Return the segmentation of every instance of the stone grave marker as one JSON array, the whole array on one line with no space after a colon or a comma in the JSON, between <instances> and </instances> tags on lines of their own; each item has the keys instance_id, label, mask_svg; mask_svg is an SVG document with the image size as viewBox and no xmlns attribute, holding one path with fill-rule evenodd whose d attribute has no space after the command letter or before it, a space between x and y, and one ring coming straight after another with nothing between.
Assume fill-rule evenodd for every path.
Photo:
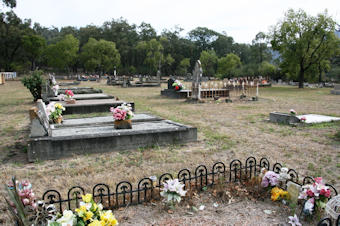
<instances>
[{"instance_id":1,"label":"stone grave marker","mask_svg":"<svg viewBox=\"0 0 340 226\"><path fill-rule=\"evenodd\" d=\"M49 136L50 134L50 130L49 119L46 110L46 106L44 102L40 99L38 100L37 101L37 106L38 112L37 110L37 115L42 125L48 134Z\"/></svg>"},{"instance_id":2,"label":"stone grave marker","mask_svg":"<svg viewBox=\"0 0 340 226\"><path fill-rule=\"evenodd\" d=\"M34 107L29 110L31 124L31 128L30 137L39 137L46 136L48 135L48 131L46 130L42 124L40 119L38 115L38 108L36 107Z\"/></svg>"},{"instance_id":3,"label":"stone grave marker","mask_svg":"<svg viewBox=\"0 0 340 226\"><path fill-rule=\"evenodd\" d=\"M338 85L334 85L334 90L331 90L331 94L340 95L340 84L336 84Z\"/></svg>"},{"instance_id":4,"label":"stone grave marker","mask_svg":"<svg viewBox=\"0 0 340 226\"><path fill-rule=\"evenodd\" d=\"M287 186L287 190L290 196L290 201L295 204L297 204L298 200L299 192L300 194L301 187L300 185L295 183L291 181L288 181Z\"/></svg>"},{"instance_id":5,"label":"stone grave marker","mask_svg":"<svg viewBox=\"0 0 340 226\"><path fill-rule=\"evenodd\" d=\"M197 59L193 73L192 91L192 99L196 100L200 100L201 99L200 95L201 87L201 81L203 70L202 72L201 62L198 60Z\"/></svg>"}]
</instances>

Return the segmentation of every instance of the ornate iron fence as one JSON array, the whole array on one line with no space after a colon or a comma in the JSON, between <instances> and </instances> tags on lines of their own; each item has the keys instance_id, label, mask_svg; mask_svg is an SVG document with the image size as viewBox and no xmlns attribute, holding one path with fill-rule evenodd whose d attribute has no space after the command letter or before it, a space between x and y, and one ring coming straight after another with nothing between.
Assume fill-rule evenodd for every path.
<instances>
[{"instance_id":1,"label":"ornate iron fence","mask_svg":"<svg viewBox=\"0 0 340 226\"><path fill-rule=\"evenodd\" d=\"M176 176L180 181L184 183L186 189L195 188L199 190L214 185L222 176L225 183L231 183L244 181L250 179L259 174L262 168L270 169L279 174L282 164L276 162L271 169L267 158L261 158L259 162L253 157L248 157L243 165L239 159L234 160L229 163L229 168L222 162L217 162L212 167L210 172L206 165L200 165L192 172L187 168L180 170ZM172 174L164 173L159 178L156 183L149 178L144 178L139 181L136 188L128 181L123 181L117 184L113 191L108 185L101 183L94 186L91 192L95 201L102 203L105 208L117 208L124 207L128 205L134 205L155 200L160 199L160 190L162 183L170 179L174 179ZM78 206L81 199L81 195L85 195L85 189L80 186L74 186L68 190L66 199L62 198L61 193L56 190L48 190L42 195L42 200L49 204L55 204L61 213L64 208L71 209ZM289 169L288 173L291 177L290 181L302 185L315 182L312 177L304 177L300 180L297 172L293 169ZM338 195L336 188L331 185L326 184L333 190L332 194Z\"/></svg>"}]
</instances>

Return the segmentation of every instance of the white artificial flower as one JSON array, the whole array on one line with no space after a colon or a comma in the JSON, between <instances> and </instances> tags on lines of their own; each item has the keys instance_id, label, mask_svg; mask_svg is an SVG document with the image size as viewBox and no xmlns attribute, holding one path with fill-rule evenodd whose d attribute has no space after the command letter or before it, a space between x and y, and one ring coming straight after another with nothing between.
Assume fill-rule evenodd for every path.
<instances>
[{"instance_id":1,"label":"white artificial flower","mask_svg":"<svg viewBox=\"0 0 340 226\"><path fill-rule=\"evenodd\" d=\"M90 210L91 206L92 208L92 203L90 202L88 203L80 202L80 206L85 206L87 210Z\"/></svg>"},{"instance_id":2,"label":"white artificial flower","mask_svg":"<svg viewBox=\"0 0 340 226\"><path fill-rule=\"evenodd\" d=\"M100 204L98 204L98 208L100 212L101 211L103 210L103 206L100 202Z\"/></svg>"},{"instance_id":3,"label":"white artificial flower","mask_svg":"<svg viewBox=\"0 0 340 226\"><path fill-rule=\"evenodd\" d=\"M71 210L64 210L63 212L63 216L56 221L57 222L61 224L63 226L72 226L74 222L75 216Z\"/></svg>"}]
</instances>

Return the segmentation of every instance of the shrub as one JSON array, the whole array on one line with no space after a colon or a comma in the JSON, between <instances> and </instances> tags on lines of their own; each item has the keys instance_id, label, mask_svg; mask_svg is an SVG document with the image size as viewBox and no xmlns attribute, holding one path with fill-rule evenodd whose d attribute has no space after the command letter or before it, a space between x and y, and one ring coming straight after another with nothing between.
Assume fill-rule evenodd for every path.
<instances>
[{"instance_id":1,"label":"shrub","mask_svg":"<svg viewBox=\"0 0 340 226\"><path fill-rule=\"evenodd\" d=\"M43 82L43 78L42 76L43 72L41 71L36 70L29 76L24 77L21 81L26 88L30 90L31 94L33 95L34 101L37 101L39 99L41 99L42 86Z\"/></svg>"}]
</instances>

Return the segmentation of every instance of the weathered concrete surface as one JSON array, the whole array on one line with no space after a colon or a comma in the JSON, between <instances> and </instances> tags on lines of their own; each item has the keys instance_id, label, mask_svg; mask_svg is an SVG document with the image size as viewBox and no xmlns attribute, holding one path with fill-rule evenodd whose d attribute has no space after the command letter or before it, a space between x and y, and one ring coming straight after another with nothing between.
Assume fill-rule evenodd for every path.
<instances>
[{"instance_id":1,"label":"weathered concrete surface","mask_svg":"<svg viewBox=\"0 0 340 226\"><path fill-rule=\"evenodd\" d=\"M191 90L184 90L176 91L173 89L163 89L165 90L161 90L161 95L166 96L170 98L184 99L191 95Z\"/></svg>"},{"instance_id":2,"label":"weathered concrete surface","mask_svg":"<svg viewBox=\"0 0 340 226\"><path fill-rule=\"evenodd\" d=\"M140 122L134 123L132 129L120 130L114 129L113 123L110 125L94 127L82 127L60 128L52 130L52 136L36 138L32 138L29 140L28 159L31 162L38 160L57 159L64 157L88 153L93 153L117 151L128 149L135 149L155 145L163 145L168 144L192 142L197 140L197 129L193 127L184 125L167 120L160 120L162 121Z\"/></svg>"},{"instance_id":3,"label":"weathered concrete surface","mask_svg":"<svg viewBox=\"0 0 340 226\"><path fill-rule=\"evenodd\" d=\"M298 115L297 118L301 119L302 117L306 118L306 119L305 123L309 124L310 123L321 123L326 122L339 121L340 119L339 117L335 117L322 115L310 114L306 114L308 115Z\"/></svg>"},{"instance_id":4,"label":"weathered concrete surface","mask_svg":"<svg viewBox=\"0 0 340 226\"><path fill-rule=\"evenodd\" d=\"M102 93L94 93L92 94L76 94L71 98L78 100L83 100L100 99L111 99L115 98L111 95L106 94ZM57 101L61 100L57 97L53 97L48 100L52 101Z\"/></svg>"},{"instance_id":5,"label":"weathered concrete surface","mask_svg":"<svg viewBox=\"0 0 340 226\"><path fill-rule=\"evenodd\" d=\"M75 94L87 94L96 93L100 93L104 92L100 89L96 89L88 87L69 87L67 88L61 88L58 90L58 94L65 94L65 91L68 90L73 90L71 91Z\"/></svg>"},{"instance_id":6,"label":"weathered concrete surface","mask_svg":"<svg viewBox=\"0 0 340 226\"><path fill-rule=\"evenodd\" d=\"M299 123L300 121L300 119L293 115L285 113L276 112L272 112L271 114L270 112L270 121L272 122L279 123L290 124L295 123Z\"/></svg>"},{"instance_id":7,"label":"weathered concrete surface","mask_svg":"<svg viewBox=\"0 0 340 226\"><path fill-rule=\"evenodd\" d=\"M334 90L331 90L331 94L340 95L340 84L336 84L338 85L334 85Z\"/></svg>"},{"instance_id":8,"label":"weathered concrete surface","mask_svg":"<svg viewBox=\"0 0 340 226\"><path fill-rule=\"evenodd\" d=\"M134 103L132 102L117 101L114 99L94 99L92 100L77 100L75 104L67 104L66 102L62 101L57 101L57 103L61 103L67 109L62 113L65 114L84 114L98 112L109 112L110 107L115 107L119 106L124 103L130 103L134 112Z\"/></svg>"},{"instance_id":9,"label":"weathered concrete surface","mask_svg":"<svg viewBox=\"0 0 340 226\"><path fill-rule=\"evenodd\" d=\"M54 127L57 128L68 127L91 126L95 126L108 124L112 125L114 120L112 116L105 116L101 117L82 118L76 119L67 119L63 120L62 124L55 124ZM132 119L132 123L141 122L153 121L157 121L162 120L161 118L148 114L136 114Z\"/></svg>"}]
</instances>

